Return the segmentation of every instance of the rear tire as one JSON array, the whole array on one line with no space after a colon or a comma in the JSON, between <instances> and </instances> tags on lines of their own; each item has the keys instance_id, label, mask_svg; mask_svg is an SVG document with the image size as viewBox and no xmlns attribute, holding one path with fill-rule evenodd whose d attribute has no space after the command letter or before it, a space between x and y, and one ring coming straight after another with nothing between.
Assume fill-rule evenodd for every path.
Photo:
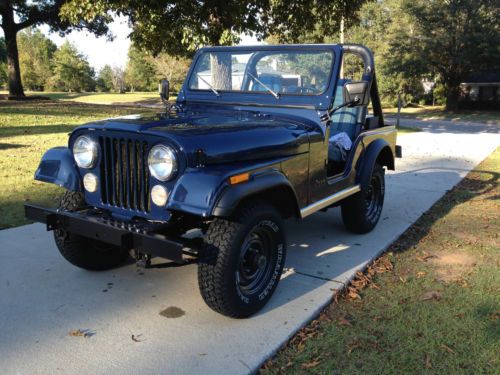
<instances>
[{"instance_id":1,"label":"rear tire","mask_svg":"<svg viewBox=\"0 0 500 375\"><path fill-rule=\"evenodd\" d=\"M102 242L77 235L66 231L62 229L56 229L54 232L54 238L57 246L62 256L72 264L78 267L89 270L107 270L115 267L123 263L128 257L128 252L120 249L119 247ZM67 191L61 199L59 209L63 211L75 211L85 206L83 193Z\"/></svg>"},{"instance_id":2,"label":"rear tire","mask_svg":"<svg viewBox=\"0 0 500 375\"><path fill-rule=\"evenodd\" d=\"M237 318L246 318L257 312L268 302L277 286L282 273L286 255L286 240L281 216L274 207L261 203L255 203L241 208L233 219L225 219L217 218L210 224L200 253L198 269L198 281L201 294L207 305L215 311L227 316Z\"/></svg>"},{"instance_id":3,"label":"rear tire","mask_svg":"<svg viewBox=\"0 0 500 375\"><path fill-rule=\"evenodd\" d=\"M385 191L385 182L384 169L379 163L375 164L369 184L359 192L351 196L343 201L341 207L342 216L344 225L349 231L360 234L368 233L375 228L380 218L383 206Z\"/></svg>"}]
</instances>

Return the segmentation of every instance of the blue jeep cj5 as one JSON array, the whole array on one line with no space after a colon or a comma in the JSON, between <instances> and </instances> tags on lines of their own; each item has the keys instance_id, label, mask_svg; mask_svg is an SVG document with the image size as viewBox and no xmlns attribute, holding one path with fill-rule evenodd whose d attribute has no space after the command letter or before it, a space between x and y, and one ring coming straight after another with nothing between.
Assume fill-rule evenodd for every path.
<instances>
[{"instance_id":1,"label":"blue jeep cj5","mask_svg":"<svg viewBox=\"0 0 500 375\"><path fill-rule=\"evenodd\" d=\"M57 210L26 205L26 217L44 223L54 232L55 241L62 255L75 266L91 270L104 270L121 265L131 253L141 265L149 266L153 255L180 263L195 260L198 264L198 282L202 297L213 310L231 317L248 317L262 308L271 297L279 281L285 261L287 246L283 218L302 218L340 204L345 227L356 234L372 231L380 218L384 199L384 167L393 171L397 152L395 127L385 125L378 94L372 52L361 45L267 45L254 47L211 47L198 50L175 105L168 103L168 80L161 81L160 94L168 109L154 116L132 116L93 122L76 128L69 137L68 147L53 148L45 152L34 179L59 185L67 189ZM367 111L370 101L374 113Z\"/></svg>"}]
</instances>

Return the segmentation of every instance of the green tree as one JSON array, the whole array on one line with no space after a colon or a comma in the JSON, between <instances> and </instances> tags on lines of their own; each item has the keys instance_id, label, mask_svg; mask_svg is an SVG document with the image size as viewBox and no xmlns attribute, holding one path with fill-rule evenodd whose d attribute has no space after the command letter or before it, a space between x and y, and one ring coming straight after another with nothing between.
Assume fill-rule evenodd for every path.
<instances>
[{"instance_id":1,"label":"green tree","mask_svg":"<svg viewBox=\"0 0 500 375\"><path fill-rule=\"evenodd\" d=\"M114 92L115 91L120 93L124 93L125 91L126 86L125 81L125 71L120 67L119 66L115 66L112 70L112 80Z\"/></svg>"},{"instance_id":2,"label":"green tree","mask_svg":"<svg viewBox=\"0 0 500 375\"><path fill-rule=\"evenodd\" d=\"M126 84L130 89L132 91L149 91L155 88L156 84L156 80L154 67L147 58L147 53L138 49L133 43L128 50L128 59L125 71L125 80Z\"/></svg>"},{"instance_id":3,"label":"green tree","mask_svg":"<svg viewBox=\"0 0 500 375\"><path fill-rule=\"evenodd\" d=\"M385 102L395 103L399 93L405 102L416 102L423 93L421 81L422 76L428 73L425 68L425 60L423 56L417 63L414 59L413 64L401 64L408 56L402 56L394 57L395 45L405 40L415 27L415 22L405 11L402 7L402 0L381 0L381 1L365 3L358 13L358 22L353 25L346 30L346 41L353 43L358 43L366 45L374 52L379 92Z\"/></svg>"},{"instance_id":4,"label":"green tree","mask_svg":"<svg viewBox=\"0 0 500 375\"><path fill-rule=\"evenodd\" d=\"M49 81L53 73L52 59L57 49L56 45L42 33L38 30L30 28L18 34L19 56L19 61L21 69L21 75L24 86L31 90L43 90Z\"/></svg>"},{"instance_id":5,"label":"green tree","mask_svg":"<svg viewBox=\"0 0 500 375\"><path fill-rule=\"evenodd\" d=\"M18 32L26 28L46 24L53 31L63 34L75 29L79 30L86 29L97 35L103 35L108 33L107 23L111 21L112 17L104 10L93 15L87 13L84 17L74 18L70 21L60 17L60 13L67 4L74 1L66 0L0 0L0 16L1 20L0 25L4 33L7 53L8 77L9 95L13 97L24 97L24 92L21 79L21 73L19 61L19 54L16 35L17 37ZM78 0L78 4L83 3Z\"/></svg>"},{"instance_id":6,"label":"green tree","mask_svg":"<svg viewBox=\"0 0 500 375\"><path fill-rule=\"evenodd\" d=\"M156 81L155 83L164 78L168 79L170 83L170 87L173 92L178 92L180 89L186 77L191 61L191 59L183 57L174 56L164 53L162 53L154 57L149 55L147 58L150 63L154 68Z\"/></svg>"},{"instance_id":7,"label":"green tree","mask_svg":"<svg viewBox=\"0 0 500 375\"><path fill-rule=\"evenodd\" d=\"M94 76L94 71L90 66L85 57L78 51L76 47L67 41L66 41L54 55L54 75L51 80L52 88L57 90L73 92L89 91L93 91L95 87Z\"/></svg>"},{"instance_id":8,"label":"green tree","mask_svg":"<svg viewBox=\"0 0 500 375\"><path fill-rule=\"evenodd\" d=\"M113 71L110 65L105 65L99 72L96 81L96 89L102 92L108 92L112 90L113 88Z\"/></svg>"},{"instance_id":9,"label":"green tree","mask_svg":"<svg viewBox=\"0 0 500 375\"><path fill-rule=\"evenodd\" d=\"M63 10L63 16L71 22L83 19L92 19L112 10L118 14L128 16L133 29L131 36L134 43L155 55L162 52L178 56L190 56L199 47L205 45L230 45L236 43L242 33L251 33L262 39L271 34L279 35L280 40L294 41L307 30L313 29L319 23L325 32L338 28L341 18L350 19L366 0L245 0L230 0L223 2L219 0L205 0L201 1L183 0L102 0L88 1L72 0Z\"/></svg>"},{"instance_id":10,"label":"green tree","mask_svg":"<svg viewBox=\"0 0 500 375\"><path fill-rule=\"evenodd\" d=\"M438 77L446 93L446 108L453 111L458 109L458 100L460 92L460 83L470 74L474 72L500 68L500 14L498 6L498 1L494 0L403 0L402 9L413 20L412 27L407 28L407 33L394 40L391 44L393 55L392 65L394 71L402 71L407 76L413 74L431 74Z\"/></svg>"}]
</instances>

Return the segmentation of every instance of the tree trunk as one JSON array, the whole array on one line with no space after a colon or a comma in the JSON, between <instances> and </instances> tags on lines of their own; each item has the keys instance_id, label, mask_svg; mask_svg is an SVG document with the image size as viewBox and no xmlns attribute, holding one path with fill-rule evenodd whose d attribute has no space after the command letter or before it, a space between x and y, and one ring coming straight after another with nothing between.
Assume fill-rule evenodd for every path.
<instances>
[{"instance_id":1,"label":"tree trunk","mask_svg":"<svg viewBox=\"0 0 500 375\"><path fill-rule=\"evenodd\" d=\"M212 85L218 90L232 90L232 82L231 53L221 53L219 52L211 54L211 59Z\"/></svg>"},{"instance_id":2,"label":"tree trunk","mask_svg":"<svg viewBox=\"0 0 500 375\"><path fill-rule=\"evenodd\" d=\"M13 8L10 6L2 15L2 28L4 32L7 53L8 75L9 98L21 98L25 96L22 84L20 71L18 49L16 36L17 34L17 29L14 20Z\"/></svg>"},{"instance_id":3,"label":"tree trunk","mask_svg":"<svg viewBox=\"0 0 500 375\"><path fill-rule=\"evenodd\" d=\"M456 112L459 108L458 109L459 90L460 90L459 86L449 86L447 87L446 100L446 110Z\"/></svg>"}]
</instances>

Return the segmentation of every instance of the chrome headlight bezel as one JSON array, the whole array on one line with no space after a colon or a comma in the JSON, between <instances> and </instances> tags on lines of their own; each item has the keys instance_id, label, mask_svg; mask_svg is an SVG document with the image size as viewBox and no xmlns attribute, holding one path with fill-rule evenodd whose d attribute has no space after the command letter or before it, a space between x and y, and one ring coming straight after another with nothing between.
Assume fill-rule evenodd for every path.
<instances>
[{"instance_id":1,"label":"chrome headlight bezel","mask_svg":"<svg viewBox=\"0 0 500 375\"><path fill-rule=\"evenodd\" d=\"M178 161L177 156L175 150L171 147L163 144L159 144L152 147L149 153L148 158L148 167L150 172L153 177L160 181L167 181L173 178L176 174L178 170ZM158 169L163 167L165 169L162 171Z\"/></svg>"},{"instance_id":2,"label":"chrome headlight bezel","mask_svg":"<svg viewBox=\"0 0 500 375\"><path fill-rule=\"evenodd\" d=\"M98 147L96 143L90 138L86 136L79 136L73 144L72 150L74 159L79 168L89 169L94 167L96 163L98 156Z\"/></svg>"}]
</instances>

